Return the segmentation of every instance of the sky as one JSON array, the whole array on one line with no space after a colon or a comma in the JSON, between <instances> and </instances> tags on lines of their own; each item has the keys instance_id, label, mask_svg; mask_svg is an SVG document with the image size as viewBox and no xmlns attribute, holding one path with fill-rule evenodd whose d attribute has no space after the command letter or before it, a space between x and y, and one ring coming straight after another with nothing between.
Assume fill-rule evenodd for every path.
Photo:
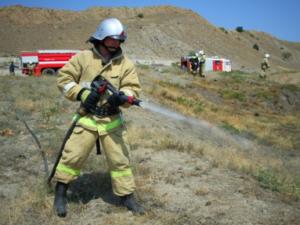
<instances>
[{"instance_id":1,"label":"sky","mask_svg":"<svg viewBox=\"0 0 300 225\"><path fill-rule=\"evenodd\" d=\"M266 32L282 40L300 42L300 0L285 0L283 1L273 0L190 0L119 0L41 0L0 0L0 7L8 6L16 4L31 7L36 7L73 10L80 11L94 6L103 7L141 7L150 6L169 5L192 10L206 19L216 27L223 27L229 30L234 30L236 27L241 26L246 30L254 30Z\"/></svg>"}]
</instances>

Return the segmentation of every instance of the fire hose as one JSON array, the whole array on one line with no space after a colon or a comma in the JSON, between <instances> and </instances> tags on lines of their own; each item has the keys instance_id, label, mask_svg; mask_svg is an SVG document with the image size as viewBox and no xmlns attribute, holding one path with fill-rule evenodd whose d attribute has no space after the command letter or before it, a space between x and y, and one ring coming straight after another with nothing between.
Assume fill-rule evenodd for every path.
<instances>
[{"instance_id":1,"label":"fire hose","mask_svg":"<svg viewBox=\"0 0 300 225\"><path fill-rule=\"evenodd\" d=\"M104 94L107 90L111 92L111 94L118 95L122 100L122 101L132 105L140 106L141 100L137 99L133 96L128 96L118 90L108 81L100 75L95 78L91 85L91 90L92 92L97 94L100 100L100 96ZM71 125L67 131L64 138L57 157L50 175L47 180L49 185L51 184L51 181L55 174L56 170L57 167L62 156L63 151L66 143L70 137L80 118L88 113L88 111L93 114L97 115L97 112L100 111L101 107L96 106L95 109L89 110L85 109L83 105L81 104L74 117ZM100 151L99 143L97 141L97 152Z\"/></svg>"}]
</instances>

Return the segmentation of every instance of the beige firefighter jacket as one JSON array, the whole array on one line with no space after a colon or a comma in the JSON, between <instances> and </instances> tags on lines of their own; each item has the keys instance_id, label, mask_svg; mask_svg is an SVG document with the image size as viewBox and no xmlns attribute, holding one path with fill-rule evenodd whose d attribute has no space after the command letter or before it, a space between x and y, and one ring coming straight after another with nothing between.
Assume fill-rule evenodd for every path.
<instances>
[{"instance_id":1,"label":"beige firefighter jacket","mask_svg":"<svg viewBox=\"0 0 300 225\"><path fill-rule=\"evenodd\" d=\"M100 54L94 49L85 50L72 57L70 61L65 66L59 70L57 81L57 86L63 93L66 98L72 101L76 101L78 94L82 88L90 88L91 82L100 74L119 90L130 96L138 97L141 90L140 84L134 65L127 57L122 54L122 52L105 64L104 65L104 60ZM78 124L88 129L96 131L97 130L101 133L104 134L111 130L111 124L121 117L118 115L101 118L88 114L86 117L91 120L87 123L81 120L78 121ZM98 129L96 128L95 124L100 124L104 125L104 129ZM99 104L103 104L106 100L102 100ZM110 129L105 129L106 125Z\"/></svg>"},{"instance_id":2,"label":"beige firefighter jacket","mask_svg":"<svg viewBox=\"0 0 300 225\"><path fill-rule=\"evenodd\" d=\"M203 64L204 64L206 60L206 56L207 55L203 54L199 56L199 62Z\"/></svg>"},{"instance_id":3,"label":"beige firefighter jacket","mask_svg":"<svg viewBox=\"0 0 300 225\"><path fill-rule=\"evenodd\" d=\"M270 64L268 59L269 58L265 57L264 56L263 61L261 64L261 69L265 71L266 70L270 68Z\"/></svg>"}]
</instances>

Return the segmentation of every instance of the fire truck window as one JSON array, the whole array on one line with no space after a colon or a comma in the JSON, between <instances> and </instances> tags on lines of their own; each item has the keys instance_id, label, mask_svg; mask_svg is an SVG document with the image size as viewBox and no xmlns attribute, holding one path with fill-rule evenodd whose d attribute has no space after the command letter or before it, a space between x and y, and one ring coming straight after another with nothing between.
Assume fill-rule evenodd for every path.
<instances>
[{"instance_id":1,"label":"fire truck window","mask_svg":"<svg viewBox=\"0 0 300 225\"><path fill-rule=\"evenodd\" d=\"M221 62L219 61L215 61L216 66L217 65L221 64Z\"/></svg>"}]
</instances>

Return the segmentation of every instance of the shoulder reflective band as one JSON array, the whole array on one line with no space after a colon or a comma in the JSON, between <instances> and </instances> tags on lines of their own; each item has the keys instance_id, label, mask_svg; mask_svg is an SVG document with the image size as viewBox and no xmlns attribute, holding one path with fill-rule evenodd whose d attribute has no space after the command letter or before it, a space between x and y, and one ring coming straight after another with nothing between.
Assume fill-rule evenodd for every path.
<instances>
[{"instance_id":1,"label":"shoulder reflective band","mask_svg":"<svg viewBox=\"0 0 300 225\"><path fill-rule=\"evenodd\" d=\"M133 176L131 168L128 168L128 169L120 171L111 171L110 174L111 172L111 177L113 178L124 177L129 176Z\"/></svg>"},{"instance_id":2,"label":"shoulder reflective band","mask_svg":"<svg viewBox=\"0 0 300 225\"><path fill-rule=\"evenodd\" d=\"M80 174L80 170L78 169L74 169L67 166L63 164L59 163L56 169L57 171L72 175L73 176L79 176Z\"/></svg>"},{"instance_id":3,"label":"shoulder reflective band","mask_svg":"<svg viewBox=\"0 0 300 225\"><path fill-rule=\"evenodd\" d=\"M78 122L84 125L92 127L97 127L97 130L100 131L108 131L119 126L123 124L123 120L120 118L117 119L109 123L105 124L99 124L94 120L88 117L81 117Z\"/></svg>"},{"instance_id":4,"label":"shoulder reflective band","mask_svg":"<svg viewBox=\"0 0 300 225\"><path fill-rule=\"evenodd\" d=\"M72 88L77 85L77 83L73 81L71 82L67 83L69 84L64 85L63 90L64 94L65 94Z\"/></svg>"}]
</instances>

